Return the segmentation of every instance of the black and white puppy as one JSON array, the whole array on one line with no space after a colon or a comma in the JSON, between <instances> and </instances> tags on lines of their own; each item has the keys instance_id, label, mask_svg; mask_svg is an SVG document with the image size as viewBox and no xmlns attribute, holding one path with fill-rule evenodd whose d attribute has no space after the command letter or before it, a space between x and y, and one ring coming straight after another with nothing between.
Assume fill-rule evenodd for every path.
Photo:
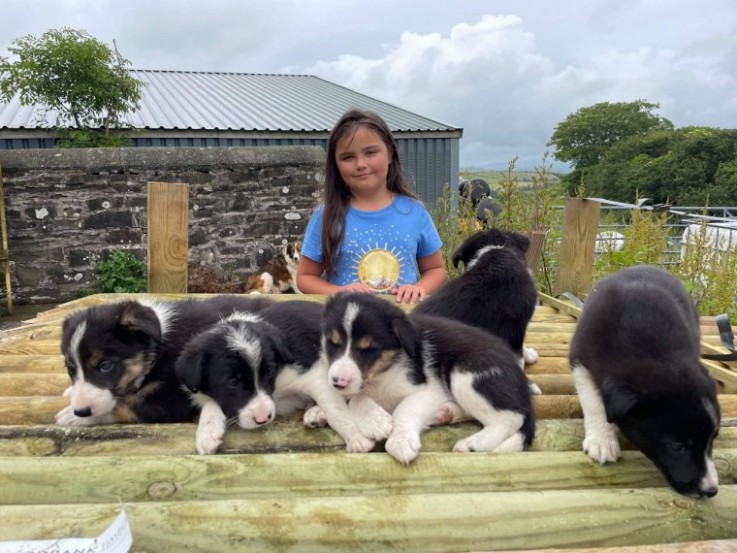
<instances>
[{"instance_id":1,"label":"black and white puppy","mask_svg":"<svg viewBox=\"0 0 737 553\"><path fill-rule=\"evenodd\" d=\"M505 340L519 359L520 368L537 361L538 355L535 349L523 346L527 327L533 315L537 302L536 286L524 259L531 241L520 233L492 229L476 233L466 239L454 253L453 262L455 268L464 263L464 272L453 280L447 282L433 294L415 307L414 312L447 317L485 330ZM532 384L533 393L540 393L539 387Z\"/></svg>"},{"instance_id":2,"label":"black and white puppy","mask_svg":"<svg viewBox=\"0 0 737 553\"><path fill-rule=\"evenodd\" d=\"M286 415L297 409L306 409L305 425L314 426L327 422L346 442L348 452L364 452L373 449L376 440L387 438L391 429L391 417L372 402L365 401L349 410L346 400L338 391L327 383L327 369L320 343L323 305L315 302L294 300L278 302L256 313L238 312L219 322L196 337L186 347L175 364L177 376L190 392L193 400L201 409L196 439L197 451L202 454L214 453L221 443L227 426L236 423L244 429L253 429L271 422L278 415Z\"/></svg>"},{"instance_id":3,"label":"black and white puppy","mask_svg":"<svg viewBox=\"0 0 737 553\"><path fill-rule=\"evenodd\" d=\"M616 433L617 428L658 467L674 490L690 496L711 497L717 493L718 477L712 458L712 445L720 425L720 410L717 400L715 383L700 362L700 342L699 319L692 300L678 280L665 270L650 266L636 266L619 271L600 280L587 298L571 344L570 359L575 384L584 415L585 429L584 451L598 463L614 462L619 458L620 448Z\"/></svg>"},{"instance_id":4,"label":"black and white puppy","mask_svg":"<svg viewBox=\"0 0 737 553\"><path fill-rule=\"evenodd\" d=\"M348 398L368 396L393 416L393 429L385 445L386 451L402 463L409 463L417 457L421 446L420 435L423 429L435 423L444 410L458 405L464 414L482 423L484 429L455 443L454 451L486 451L505 452L526 450L534 436L534 417L527 380L519 368L515 355L504 341L480 329L449 319L419 314L407 315L391 301L364 293L340 293L328 300L324 315L323 342L329 365L327 373L330 384Z\"/></svg>"},{"instance_id":5,"label":"black and white puppy","mask_svg":"<svg viewBox=\"0 0 737 553\"><path fill-rule=\"evenodd\" d=\"M273 302L265 299L248 299L236 296L218 296L207 300L157 301L141 301L133 300L95 306L76 312L65 319L62 332L61 349L72 384L63 395L70 397L70 405L56 414L56 423L62 425L87 426L112 423L169 422L189 421L195 416L195 410L174 374L174 363L178 354L191 337L237 307L257 309Z\"/></svg>"}]
</instances>

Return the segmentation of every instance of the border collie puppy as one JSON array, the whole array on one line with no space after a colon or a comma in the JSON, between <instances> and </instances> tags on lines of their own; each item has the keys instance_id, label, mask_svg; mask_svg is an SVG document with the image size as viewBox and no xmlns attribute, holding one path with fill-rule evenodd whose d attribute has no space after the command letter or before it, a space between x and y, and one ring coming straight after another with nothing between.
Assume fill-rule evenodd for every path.
<instances>
[{"instance_id":1,"label":"border collie puppy","mask_svg":"<svg viewBox=\"0 0 737 553\"><path fill-rule=\"evenodd\" d=\"M174 374L174 363L179 352L191 337L236 308L258 309L273 302L265 299L254 299L235 296L218 296L206 300L158 301L132 300L90 307L70 315L63 323L61 349L72 384L63 395L70 397L70 405L56 414L56 423L62 425L85 426L114 423L190 421L196 413Z\"/></svg>"},{"instance_id":2,"label":"border collie puppy","mask_svg":"<svg viewBox=\"0 0 737 553\"><path fill-rule=\"evenodd\" d=\"M650 266L637 266L621 270L600 280L587 298L571 344L570 359L574 380L584 416L585 428L584 451L597 463L615 462L620 456L617 428L658 467L672 487L679 493L691 496L712 497L718 492L718 477L712 458L712 445L720 425L720 410L717 400L715 383L700 362L700 336L698 315L692 300L678 280L665 270Z\"/></svg>"},{"instance_id":3,"label":"border collie puppy","mask_svg":"<svg viewBox=\"0 0 737 553\"><path fill-rule=\"evenodd\" d=\"M227 425L236 424L245 429L253 429L271 422L276 415L286 415L296 410L319 406L305 412L305 425L316 426L326 421L345 441L348 452L366 452L374 447L375 441L385 439L391 430L391 417L372 402L366 401L348 408L345 398L327 382L327 369L320 345L323 305L316 302L293 300L276 303L256 313L235 313L195 337L185 348L176 363L176 374L192 396L192 402L202 408L196 438L197 451L202 454L214 453L221 444Z\"/></svg>"},{"instance_id":4,"label":"border collie puppy","mask_svg":"<svg viewBox=\"0 0 737 553\"><path fill-rule=\"evenodd\" d=\"M534 417L530 393L525 375L519 368L514 354L504 341L482 330L453 320L421 314L406 315L397 305L385 299L364 293L340 293L328 300L324 313L323 346L327 355L329 383L347 397L367 396L392 415L393 429L385 445L386 451L405 465L416 458L421 447L420 436L423 429L438 421L439 413L452 406L459 407L464 414L482 423L484 429L454 444L454 451L487 451L504 452L525 450L534 438Z\"/></svg>"},{"instance_id":5,"label":"border collie puppy","mask_svg":"<svg viewBox=\"0 0 737 553\"><path fill-rule=\"evenodd\" d=\"M447 282L435 293L416 306L413 312L441 316L460 321L488 331L506 341L518 357L521 368L538 360L538 355L535 349L523 346L526 329L534 313L538 297L535 283L526 264L525 256L530 244L528 237L518 233L492 229L476 233L465 240L453 255L453 265L458 268L460 262L464 263L464 272L456 278ZM540 390L535 384L531 384L532 393L540 394Z\"/></svg>"},{"instance_id":6,"label":"border collie puppy","mask_svg":"<svg viewBox=\"0 0 737 553\"><path fill-rule=\"evenodd\" d=\"M283 245L277 254L251 275L247 279L244 290L245 293L273 294L286 292L292 289L295 293L299 293L296 282L296 273L301 251L301 241L294 241Z\"/></svg>"}]
</instances>

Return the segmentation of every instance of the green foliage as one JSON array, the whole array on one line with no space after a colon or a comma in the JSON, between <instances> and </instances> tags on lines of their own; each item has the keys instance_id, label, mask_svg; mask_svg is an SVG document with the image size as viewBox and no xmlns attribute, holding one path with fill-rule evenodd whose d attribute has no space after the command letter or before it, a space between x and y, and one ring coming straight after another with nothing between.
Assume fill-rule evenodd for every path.
<instances>
[{"instance_id":1,"label":"green foliage","mask_svg":"<svg viewBox=\"0 0 737 553\"><path fill-rule=\"evenodd\" d=\"M626 138L645 135L651 130L660 129L668 130L674 128L671 122L652 113L660 105L641 100L630 102L609 103L605 102L582 108L570 115L562 122L557 125L548 145L555 148L554 157L558 160L571 163L574 169L594 166L600 162L609 148Z\"/></svg>"},{"instance_id":2,"label":"green foliage","mask_svg":"<svg viewBox=\"0 0 737 553\"><path fill-rule=\"evenodd\" d=\"M129 250L113 250L105 261L96 262L95 269L99 283L99 291L103 293L147 293L147 265L141 261Z\"/></svg>"},{"instance_id":3,"label":"green foliage","mask_svg":"<svg viewBox=\"0 0 737 553\"><path fill-rule=\"evenodd\" d=\"M681 262L673 267L672 271L684 284L689 293L695 299L701 315L716 315L727 312L733 324L737 324L737 246L732 247L731 251L720 251L714 248L707 239L707 227L705 218L701 223L699 232L692 234L689 239L689 244L685 245Z\"/></svg>"},{"instance_id":4,"label":"green foliage","mask_svg":"<svg viewBox=\"0 0 737 553\"><path fill-rule=\"evenodd\" d=\"M140 82L130 76L126 68L129 62L118 53L117 49L112 50L105 44L91 37L86 31L64 28L60 30L49 30L39 38L28 35L14 40L8 51L17 58L14 62L0 56L0 101L9 102L17 93L23 105L42 105L46 113L56 114L55 124L58 131L72 124L78 130L78 134L67 134L64 140L65 145L74 144L77 138L86 147L92 139L87 134L94 129L101 129L106 136L111 129L120 129L125 126L122 118L125 113L138 109L140 100Z\"/></svg>"},{"instance_id":5,"label":"green foliage","mask_svg":"<svg viewBox=\"0 0 737 553\"><path fill-rule=\"evenodd\" d=\"M563 195L559 180L551 175L547 152L543 157L541 164L529 173L529 181L520 182L519 174L515 169L517 157L510 161L507 171L500 172L495 199L502 208L501 213L495 217L490 214L485 222L486 226L528 234L541 233L543 237L543 247L537 275L539 286L549 294L552 289L552 275L557 264L558 250L554 245L559 240ZM483 225L477 220L475 210L469 201L451 192L450 187L446 186L431 213L443 243L443 257L448 279L456 278L460 271L451 265L453 253L467 237L482 229Z\"/></svg>"},{"instance_id":6,"label":"green foliage","mask_svg":"<svg viewBox=\"0 0 737 553\"><path fill-rule=\"evenodd\" d=\"M665 255L668 245L668 215L663 212L659 213L651 211L637 210L631 210L626 216L622 227L618 227L624 238L622 250L617 251L604 242L601 253L595 258L594 275L596 279L623 268L640 264L665 264Z\"/></svg>"}]
</instances>

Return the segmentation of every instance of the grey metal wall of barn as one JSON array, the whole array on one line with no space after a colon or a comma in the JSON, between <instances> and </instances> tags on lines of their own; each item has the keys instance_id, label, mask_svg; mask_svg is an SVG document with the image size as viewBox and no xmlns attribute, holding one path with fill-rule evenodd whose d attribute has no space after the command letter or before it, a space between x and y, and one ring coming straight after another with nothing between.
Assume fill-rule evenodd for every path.
<instances>
[{"instance_id":1,"label":"grey metal wall of barn","mask_svg":"<svg viewBox=\"0 0 737 553\"><path fill-rule=\"evenodd\" d=\"M407 178L422 201L430 207L434 206L445 185L456 186L459 172L459 154L460 146L458 138L436 138L419 136L408 138L397 137L396 141L401 162ZM244 147L267 146L319 146L326 149L327 138L246 138L209 136L205 137L183 137L169 136L147 137L132 137L132 146L137 147ZM39 148L49 148L54 146L51 138L0 139L0 150Z\"/></svg>"}]
</instances>

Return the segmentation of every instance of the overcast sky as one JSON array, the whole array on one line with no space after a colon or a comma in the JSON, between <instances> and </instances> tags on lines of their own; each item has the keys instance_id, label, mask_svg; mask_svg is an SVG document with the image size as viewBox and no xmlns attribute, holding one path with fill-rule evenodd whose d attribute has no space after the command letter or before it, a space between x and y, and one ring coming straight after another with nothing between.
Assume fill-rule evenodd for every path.
<instances>
[{"instance_id":1,"label":"overcast sky","mask_svg":"<svg viewBox=\"0 0 737 553\"><path fill-rule=\"evenodd\" d=\"M114 39L120 52L137 69L312 74L425 116L465 129L461 145L461 167L504 168L513 156L519 156L518 168L532 168L539 162L556 125L577 109L597 103L644 99L661 104L658 114L671 120L677 127L696 125L737 129L737 1L733 0L394 0L208 0L1 0L0 5L0 55L7 56L11 40L28 34L39 36L48 29L67 27L82 29L111 46Z\"/></svg>"}]
</instances>

